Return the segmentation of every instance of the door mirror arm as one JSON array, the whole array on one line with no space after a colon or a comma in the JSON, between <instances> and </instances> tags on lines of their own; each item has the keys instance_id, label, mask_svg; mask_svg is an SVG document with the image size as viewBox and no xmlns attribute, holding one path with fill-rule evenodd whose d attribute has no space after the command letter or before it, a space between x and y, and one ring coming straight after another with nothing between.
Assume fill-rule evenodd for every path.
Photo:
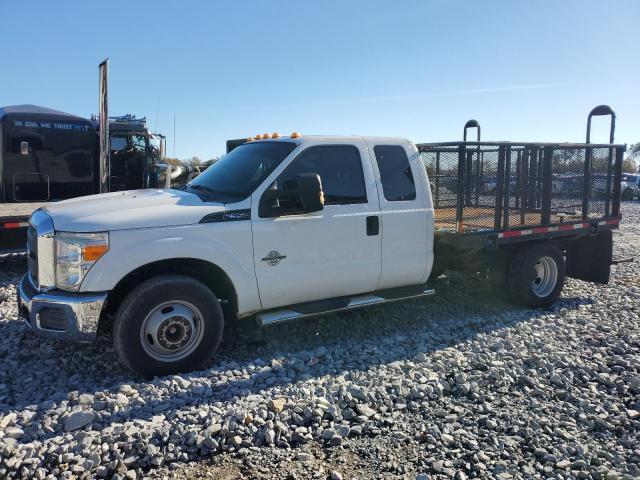
<instances>
[{"instance_id":1,"label":"door mirror arm","mask_svg":"<svg viewBox=\"0 0 640 480\"><path fill-rule=\"evenodd\" d=\"M278 193L275 181L263 194L260 200L259 205L259 217L264 218L274 217L279 216L278 213L279 208Z\"/></svg>"}]
</instances>

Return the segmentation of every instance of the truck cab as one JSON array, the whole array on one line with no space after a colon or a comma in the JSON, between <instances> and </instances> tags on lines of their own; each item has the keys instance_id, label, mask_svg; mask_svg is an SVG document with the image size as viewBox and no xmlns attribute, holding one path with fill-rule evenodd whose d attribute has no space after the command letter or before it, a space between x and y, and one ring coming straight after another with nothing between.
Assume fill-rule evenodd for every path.
<instances>
[{"instance_id":1,"label":"truck cab","mask_svg":"<svg viewBox=\"0 0 640 480\"><path fill-rule=\"evenodd\" d=\"M31 105L20 105L0 108L0 203L43 202L90 194L96 191L97 138L94 126L90 120L55 110Z\"/></svg>"},{"instance_id":2,"label":"truck cab","mask_svg":"<svg viewBox=\"0 0 640 480\"><path fill-rule=\"evenodd\" d=\"M163 184L160 177L165 173L157 167L161 162L161 154L157 138L147 130L144 119L138 119L128 115L114 118L109 123L110 148L109 163L109 191L119 191L155 187Z\"/></svg>"},{"instance_id":3,"label":"truck cab","mask_svg":"<svg viewBox=\"0 0 640 480\"><path fill-rule=\"evenodd\" d=\"M32 216L29 238L30 268L20 284L21 310L35 332L56 338L94 340L99 322L114 315L114 340L122 362L144 374L168 373L192 368L209 358L219 343L224 319L257 316L264 325L319 312L345 309L430 293L425 287L433 261L433 211L427 175L415 144L398 138L293 135L249 141L237 147L181 190L155 190L120 192L71 200L47 206Z\"/></svg>"},{"instance_id":4,"label":"truck cab","mask_svg":"<svg viewBox=\"0 0 640 480\"><path fill-rule=\"evenodd\" d=\"M44 202L61 200L98 192L98 153L97 122L70 114L34 105L20 105L0 108L0 202ZM150 177L150 172L155 172L155 166L160 160L149 141L152 136L145 127L143 120L128 115L111 119L109 123L111 147L110 166L110 190L114 191L155 186L158 181Z\"/></svg>"},{"instance_id":5,"label":"truck cab","mask_svg":"<svg viewBox=\"0 0 640 480\"><path fill-rule=\"evenodd\" d=\"M266 147L271 144L293 149L288 160L284 162L251 194L251 211L255 269L262 310L304 302L368 292L407 285L425 283L429 274L432 244L426 240L433 235L433 220L425 172L418 152L409 141L391 138L305 137L302 142L266 141ZM306 213L296 194L289 196L287 192L296 191L299 175L318 174L325 202L322 210ZM284 258L274 267L268 256L272 251ZM198 184L207 184L206 171ZM250 148L263 148L259 143Z\"/></svg>"}]
</instances>

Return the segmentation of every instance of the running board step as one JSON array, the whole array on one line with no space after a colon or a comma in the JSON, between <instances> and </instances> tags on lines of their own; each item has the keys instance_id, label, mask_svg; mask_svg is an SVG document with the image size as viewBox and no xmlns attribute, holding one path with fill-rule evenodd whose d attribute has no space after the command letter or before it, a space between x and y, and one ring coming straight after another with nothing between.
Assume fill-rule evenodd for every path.
<instances>
[{"instance_id":1,"label":"running board step","mask_svg":"<svg viewBox=\"0 0 640 480\"><path fill-rule=\"evenodd\" d=\"M361 308L373 305L384 304L432 295L436 292L432 289L426 289L423 285L418 288L407 288L393 289L375 292L370 294L364 294L351 297L343 297L299 304L279 309L272 310L261 313L257 315L257 319L261 326L267 326L291 320L316 316L345 311Z\"/></svg>"}]
</instances>

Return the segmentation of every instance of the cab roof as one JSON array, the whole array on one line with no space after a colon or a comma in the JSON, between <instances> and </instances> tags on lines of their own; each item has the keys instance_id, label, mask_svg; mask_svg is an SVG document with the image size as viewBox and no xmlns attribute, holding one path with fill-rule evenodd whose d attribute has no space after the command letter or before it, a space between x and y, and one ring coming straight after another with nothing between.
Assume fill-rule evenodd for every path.
<instances>
[{"instance_id":1,"label":"cab roof","mask_svg":"<svg viewBox=\"0 0 640 480\"><path fill-rule=\"evenodd\" d=\"M255 139L250 142L291 142L298 145L310 141L317 144L330 144L336 141L363 140L367 140L373 142L411 142L407 139L398 137L367 136L353 135L300 135L296 137L286 136L281 136L277 138ZM246 138L226 140L227 154L235 148L248 142Z\"/></svg>"},{"instance_id":2,"label":"cab roof","mask_svg":"<svg viewBox=\"0 0 640 480\"><path fill-rule=\"evenodd\" d=\"M312 140L319 143L328 143L337 140L359 140L382 141L408 141L407 139L400 137L370 136L354 135L302 135L296 138L292 138L288 136L282 136L278 138L264 139L254 141L286 141L298 143L302 143L308 140Z\"/></svg>"},{"instance_id":3,"label":"cab roof","mask_svg":"<svg viewBox=\"0 0 640 480\"><path fill-rule=\"evenodd\" d=\"M6 116L23 115L37 115L48 116L65 117L77 120L87 120L83 118L72 114L49 108L30 104L23 104L21 105L17 105L0 107L0 119Z\"/></svg>"},{"instance_id":4,"label":"cab roof","mask_svg":"<svg viewBox=\"0 0 640 480\"><path fill-rule=\"evenodd\" d=\"M91 120L75 115L50 108L29 104L17 105L0 107L0 122L13 120L18 121L30 120L33 121L47 121L70 122L79 123L88 126L92 126Z\"/></svg>"}]
</instances>

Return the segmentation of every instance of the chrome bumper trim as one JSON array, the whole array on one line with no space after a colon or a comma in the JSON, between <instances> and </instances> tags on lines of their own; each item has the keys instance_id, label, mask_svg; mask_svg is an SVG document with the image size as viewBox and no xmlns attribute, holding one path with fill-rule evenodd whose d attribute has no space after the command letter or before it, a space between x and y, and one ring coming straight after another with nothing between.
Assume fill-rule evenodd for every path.
<instances>
[{"instance_id":1,"label":"chrome bumper trim","mask_svg":"<svg viewBox=\"0 0 640 480\"><path fill-rule=\"evenodd\" d=\"M36 334L55 339L74 341L83 341L87 342L95 340L100 316L102 309L107 297L107 293L89 293L67 292L59 290L44 292L39 292L34 289L27 274L21 279L18 289L18 300L19 314ZM46 308L54 308L63 312L66 323L66 330L54 330L42 327L40 320L40 312Z\"/></svg>"}]
</instances>

